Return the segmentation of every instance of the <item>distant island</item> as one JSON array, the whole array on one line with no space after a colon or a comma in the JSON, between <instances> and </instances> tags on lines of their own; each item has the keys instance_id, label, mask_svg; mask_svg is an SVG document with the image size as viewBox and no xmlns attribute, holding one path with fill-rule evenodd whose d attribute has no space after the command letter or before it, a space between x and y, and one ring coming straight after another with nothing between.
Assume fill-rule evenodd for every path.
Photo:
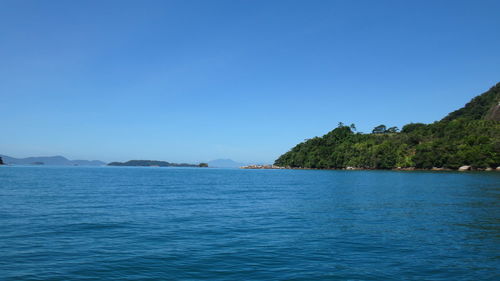
<instances>
[{"instance_id":1,"label":"distant island","mask_svg":"<svg viewBox=\"0 0 500 281\"><path fill-rule=\"evenodd\" d=\"M400 132L397 127L389 127L382 125L376 126L370 134L358 133L354 124L349 126L339 123L335 129L323 136L309 139L295 146L288 152L282 155L275 161L274 165L280 167L307 169L399 169L403 170L422 169L445 170L451 169L468 170L492 170L500 166L500 82L488 91L474 98L462 108L449 114L441 120L431 124L413 123L405 125Z\"/></svg>"},{"instance_id":2,"label":"distant island","mask_svg":"<svg viewBox=\"0 0 500 281\"><path fill-rule=\"evenodd\" d=\"M172 163L164 161L152 160L130 160L126 162L112 162L106 165L111 166L131 166L152 167L208 167L208 163L193 164L179 163L181 164L176 163Z\"/></svg>"},{"instance_id":3,"label":"distant island","mask_svg":"<svg viewBox=\"0 0 500 281\"><path fill-rule=\"evenodd\" d=\"M13 165L47 165L70 166L101 166L107 163L97 160L70 160L62 156L46 156L38 157L16 158L4 155L0 155L3 160L4 164Z\"/></svg>"}]
</instances>

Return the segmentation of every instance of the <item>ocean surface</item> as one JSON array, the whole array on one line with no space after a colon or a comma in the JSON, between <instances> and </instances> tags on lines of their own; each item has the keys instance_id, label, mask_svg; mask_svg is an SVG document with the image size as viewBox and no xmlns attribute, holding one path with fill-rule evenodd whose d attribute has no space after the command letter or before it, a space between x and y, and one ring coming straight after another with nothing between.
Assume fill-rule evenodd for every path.
<instances>
[{"instance_id":1,"label":"ocean surface","mask_svg":"<svg viewBox=\"0 0 500 281\"><path fill-rule=\"evenodd\" d=\"M500 172L487 173L363 171L270 170L215 169L205 168L58 167L1 166L0 171L0 280L500 280Z\"/></svg>"}]
</instances>

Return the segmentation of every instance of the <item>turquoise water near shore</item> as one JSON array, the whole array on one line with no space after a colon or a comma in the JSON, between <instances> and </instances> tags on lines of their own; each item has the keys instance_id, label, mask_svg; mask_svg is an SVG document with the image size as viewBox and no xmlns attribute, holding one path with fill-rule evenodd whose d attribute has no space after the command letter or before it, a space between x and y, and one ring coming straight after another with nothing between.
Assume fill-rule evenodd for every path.
<instances>
[{"instance_id":1,"label":"turquoise water near shore","mask_svg":"<svg viewBox=\"0 0 500 281\"><path fill-rule=\"evenodd\" d=\"M200 169L196 168L82 167L39 167L5 166L0 168L0 280L325 280L498 280L500 273L500 173L360 171Z\"/></svg>"}]
</instances>

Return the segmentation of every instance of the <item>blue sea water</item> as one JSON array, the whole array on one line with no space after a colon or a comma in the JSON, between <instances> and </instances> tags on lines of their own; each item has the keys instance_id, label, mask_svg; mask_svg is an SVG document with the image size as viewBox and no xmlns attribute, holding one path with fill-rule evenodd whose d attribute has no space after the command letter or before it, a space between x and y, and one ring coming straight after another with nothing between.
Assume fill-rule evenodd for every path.
<instances>
[{"instance_id":1,"label":"blue sea water","mask_svg":"<svg viewBox=\"0 0 500 281\"><path fill-rule=\"evenodd\" d=\"M412 172L375 171L253 170L194 168L60 167L38 167L4 166L0 168L0 280L500 280L500 173Z\"/></svg>"}]
</instances>

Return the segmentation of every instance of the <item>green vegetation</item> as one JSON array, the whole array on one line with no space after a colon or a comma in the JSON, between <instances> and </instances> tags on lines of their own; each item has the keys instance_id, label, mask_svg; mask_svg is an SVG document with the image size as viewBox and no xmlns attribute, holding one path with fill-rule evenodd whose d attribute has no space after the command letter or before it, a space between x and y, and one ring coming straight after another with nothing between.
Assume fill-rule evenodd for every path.
<instances>
[{"instance_id":1,"label":"green vegetation","mask_svg":"<svg viewBox=\"0 0 500 281\"><path fill-rule=\"evenodd\" d=\"M192 164L181 163L181 164L174 163L170 163L165 161L149 160L129 160L131 161L123 162L113 162L106 165L111 166L144 166L149 167L153 166L162 167L206 167L201 165L204 163L198 165Z\"/></svg>"},{"instance_id":2,"label":"green vegetation","mask_svg":"<svg viewBox=\"0 0 500 281\"><path fill-rule=\"evenodd\" d=\"M449 121L460 118L464 118L470 120L477 120L484 119L491 120L500 121L499 116L492 116L492 112L498 107L500 100L500 82L497 85L493 87L488 91L474 98L462 108L455 111L446 116L442 121Z\"/></svg>"},{"instance_id":3,"label":"green vegetation","mask_svg":"<svg viewBox=\"0 0 500 281\"><path fill-rule=\"evenodd\" d=\"M404 126L399 134L396 127L387 128L384 124L375 127L371 134L355 133L355 125L346 126L342 123L335 129L322 137L315 137L299 144L281 156L275 161L275 165L305 168L317 168L321 169L353 167L371 169L390 169L399 167L404 168L412 167L426 169L439 167L455 169L463 165L468 165L478 168L496 167L500 165L500 121L490 117L500 101L500 83L488 91L472 100L465 107L450 114L442 120L432 124L412 123Z\"/></svg>"}]
</instances>

